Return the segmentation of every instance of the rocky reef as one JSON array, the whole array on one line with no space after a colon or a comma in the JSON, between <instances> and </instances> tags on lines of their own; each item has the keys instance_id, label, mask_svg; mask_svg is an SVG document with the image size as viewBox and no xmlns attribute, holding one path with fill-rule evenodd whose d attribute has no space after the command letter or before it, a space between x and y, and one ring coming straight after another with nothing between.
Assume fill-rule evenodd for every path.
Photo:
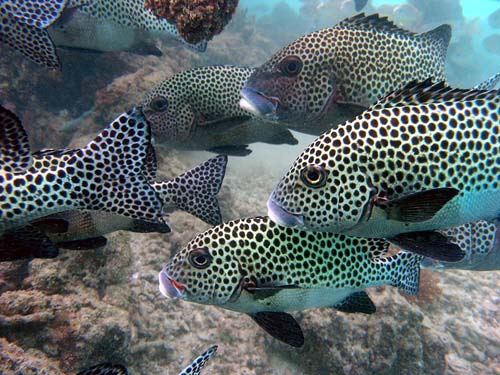
<instances>
[{"instance_id":1,"label":"rocky reef","mask_svg":"<svg viewBox=\"0 0 500 375\"><path fill-rule=\"evenodd\" d=\"M125 364L132 374L176 374L196 356L213 344L219 344L218 352L205 371L211 374L361 375L422 374L483 374L500 375L500 298L498 291L500 272L473 273L464 271L422 272L422 295L416 299L408 298L389 286L367 290L377 306L377 313L370 316L342 314L330 308L294 313L304 330L306 341L302 349L291 348L274 340L244 315L209 306L196 305L163 298L158 289L158 273L170 256L208 225L184 213L176 212L168 218L173 230L169 235L118 232L109 236L110 242L105 248L93 251L65 251L56 259L0 263L0 373L7 375L69 375L100 362L111 361ZM63 72L50 75L9 51L0 55L0 101L22 117L35 149L45 147L72 147L82 145L115 116L141 102L146 93L162 80L179 71L206 64L228 64L257 65L302 30L285 31L270 19L256 20L240 9L225 32L215 38L204 56L182 48L162 47L163 57L137 57L125 53L88 55L63 53ZM268 194L297 152L267 145L244 160L231 158L220 198L224 220L265 214ZM208 154L176 151L159 147L160 177L173 177L207 158ZM280 153L286 154L282 163L277 160ZM258 27L257 22L267 25L265 29ZM477 82L486 77L473 77Z\"/></svg>"}]
</instances>

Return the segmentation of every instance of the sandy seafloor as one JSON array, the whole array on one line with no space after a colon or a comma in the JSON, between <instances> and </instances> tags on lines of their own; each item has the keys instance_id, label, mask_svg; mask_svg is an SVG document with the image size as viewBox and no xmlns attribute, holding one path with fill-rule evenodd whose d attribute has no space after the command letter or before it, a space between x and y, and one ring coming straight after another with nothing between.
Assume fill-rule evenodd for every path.
<instances>
[{"instance_id":1,"label":"sandy seafloor","mask_svg":"<svg viewBox=\"0 0 500 375\"><path fill-rule=\"evenodd\" d=\"M209 374L500 374L500 272L473 273L464 271L427 272L422 273L422 292L418 300L406 298L394 288L384 287L367 290L379 309L372 315L347 315L328 308L294 313L304 330L306 341L304 348L294 349L274 340L244 315L210 306L202 306L163 298L158 290L157 274L169 257L198 233L208 228L207 224L178 211L168 218L174 232L168 235L118 232L109 236L110 242L106 248L94 251L64 251L57 259L0 263L0 374L73 374L78 370L106 360L125 363L132 374L176 374L197 355L213 344L219 344L218 353L204 371ZM286 7L259 20L244 15L242 6L237 17L224 33L212 42L207 53L200 55L183 48L162 46L164 57L141 57L125 53L83 54L61 51L64 73L48 73L7 50L0 55L0 101L21 117L32 139L32 148L82 146L115 116L142 100L145 94L163 79L181 70L208 64L239 64L256 66L287 41L308 30L309 21L297 17L294 30L282 27L276 19L286 16ZM265 214L267 197L283 172L310 138L300 136L300 146L253 145L254 153L245 159L231 157L220 200L225 220ZM495 65L487 64L489 71L478 68L479 62L498 61L483 52L464 51L463 38L450 47L449 81L464 86L479 82L495 71ZM173 177L209 157L210 153L178 151L159 147L160 174L164 177ZM76 127L63 131L65 124L93 106L91 114L78 122ZM473 46L480 34L472 33L466 36ZM463 58L472 53L477 64ZM458 36L468 26L466 21L458 30ZM344 15L335 14L332 24Z\"/></svg>"}]
</instances>

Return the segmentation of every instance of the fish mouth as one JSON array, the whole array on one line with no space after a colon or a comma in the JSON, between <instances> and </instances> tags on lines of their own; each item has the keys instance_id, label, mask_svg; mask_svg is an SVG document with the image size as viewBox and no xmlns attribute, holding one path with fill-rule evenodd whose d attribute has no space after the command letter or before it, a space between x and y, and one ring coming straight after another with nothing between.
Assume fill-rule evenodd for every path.
<instances>
[{"instance_id":1,"label":"fish mouth","mask_svg":"<svg viewBox=\"0 0 500 375\"><path fill-rule=\"evenodd\" d=\"M304 219L303 215L298 214L294 214L282 208L279 204L275 202L272 196L267 200L268 215L272 221L279 225L287 227L296 227L301 228L305 227Z\"/></svg>"},{"instance_id":2,"label":"fish mouth","mask_svg":"<svg viewBox=\"0 0 500 375\"><path fill-rule=\"evenodd\" d=\"M159 289L162 295L168 298L182 298L184 294L182 294L186 291L186 287L180 283L176 282L174 279L170 278L166 272L163 269L159 274Z\"/></svg>"},{"instance_id":3,"label":"fish mouth","mask_svg":"<svg viewBox=\"0 0 500 375\"><path fill-rule=\"evenodd\" d=\"M264 117L271 120L277 120L277 109L280 102L279 98L267 96L260 92L248 87L245 87L239 91L242 97L239 102L240 108L249 112L253 114L258 117Z\"/></svg>"}]
</instances>

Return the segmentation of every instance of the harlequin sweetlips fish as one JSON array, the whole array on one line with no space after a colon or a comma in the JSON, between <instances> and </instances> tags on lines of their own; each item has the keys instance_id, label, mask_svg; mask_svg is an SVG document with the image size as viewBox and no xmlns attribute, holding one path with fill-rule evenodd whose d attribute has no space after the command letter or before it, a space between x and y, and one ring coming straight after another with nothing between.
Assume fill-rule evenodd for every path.
<instances>
[{"instance_id":1,"label":"harlequin sweetlips fish","mask_svg":"<svg viewBox=\"0 0 500 375\"><path fill-rule=\"evenodd\" d=\"M288 311L301 310L322 307L332 307L345 312L361 312L370 314L375 312L375 306L363 290L368 287L389 284L411 294L418 292L420 263L422 257L402 251L392 256L385 254L391 244L386 240L349 237L345 235L320 232L313 233L294 228L279 226L266 217L257 217L228 222L205 231L191 241L169 261L159 274L159 289L164 296L197 303L214 305L227 309L246 313L272 336L292 346L301 347L305 340L298 324Z\"/></svg>"},{"instance_id":2,"label":"harlequin sweetlips fish","mask_svg":"<svg viewBox=\"0 0 500 375\"><path fill-rule=\"evenodd\" d=\"M451 27L445 24L423 34L412 33L397 26L385 17L375 14L368 16L360 14L344 20L332 27L313 32L294 41L277 52L266 62L252 73L241 92L242 98L240 104L243 108L262 118L283 123L298 130L318 135L325 130L357 115L380 98L414 80L424 80L431 77L437 80L443 80L447 50L451 36Z\"/></svg>"},{"instance_id":3,"label":"harlequin sweetlips fish","mask_svg":"<svg viewBox=\"0 0 500 375\"><path fill-rule=\"evenodd\" d=\"M53 69L61 69L61 63L54 45L85 50L110 51L127 51L143 54L162 55L160 51L148 40L152 37L168 36L184 43L175 26L162 19L157 18L144 8L144 2L140 0L57 0L45 1L41 0L25 1L5 0L0 3L0 42L22 53L37 64ZM191 47L202 52L206 49L206 41Z\"/></svg>"},{"instance_id":4,"label":"harlequin sweetlips fish","mask_svg":"<svg viewBox=\"0 0 500 375\"><path fill-rule=\"evenodd\" d=\"M103 363L77 373L76 375L128 375L128 371L126 367L122 365L118 364L108 363ZM218 348L216 345L211 347L206 351L201 354L201 355L194 359L192 363L182 371L179 375L199 375L202 371L207 362L214 356Z\"/></svg>"},{"instance_id":5,"label":"harlequin sweetlips fish","mask_svg":"<svg viewBox=\"0 0 500 375\"><path fill-rule=\"evenodd\" d=\"M425 258L422 263L422 267L439 270L454 269L476 271L491 271L500 270L500 239L499 232L500 226L496 223L489 223L483 220L463 225L453 228L439 231L450 239L450 241L459 245L466 255L461 261L453 262L438 261L431 258Z\"/></svg>"},{"instance_id":6,"label":"harlequin sweetlips fish","mask_svg":"<svg viewBox=\"0 0 500 375\"><path fill-rule=\"evenodd\" d=\"M37 257L51 257L57 255L53 247L39 246L40 241L49 244L45 235L29 224L47 215L73 209L98 210L156 223L162 220L162 203L156 191L147 181L142 172L150 142L150 134L149 127L138 110L134 110L120 115L92 141L83 148L62 155L42 163L34 163L30 151L28 137L18 118L10 111L0 106L0 157L2 162L0 168L0 259L5 260L17 255L27 253Z\"/></svg>"},{"instance_id":7,"label":"harlequin sweetlips fish","mask_svg":"<svg viewBox=\"0 0 500 375\"><path fill-rule=\"evenodd\" d=\"M275 188L268 201L268 215L279 224L315 231L324 231L364 237L389 238L393 241L401 241L407 246L416 245L414 251L431 248L427 245L436 238L433 230L453 227L479 220L493 220L498 218L500 211L500 90L464 90L447 87L443 82L434 84L429 80L422 83L413 83L387 96L362 114L321 135L302 152ZM421 254L443 260L450 254L436 246L434 252Z\"/></svg>"},{"instance_id":8,"label":"harlequin sweetlips fish","mask_svg":"<svg viewBox=\"0 0 500 375\"><path fill-rule=\"evenodd\" d=\"M177 73L164 81L149 94L141 106L145 117L151 126L156 141L173 147L205 150L233 155L244 156L251 152L247 147L249 143L260 142L275 144L297 144L298 142L288 130L282 127L273 127L260 121L252 121L253 115L239 107L240 96L239 92L252 72L252 68L232 66L207 66Z\"/></svg>"},{"instance_id":9,"label":"harlequin sweetlips fish","mask_svg":"<svg viewBox=\"0 0 500 375\"><path fill-rule=\"evenodd\" d=\"M176 209L180 209L191 214L212 225L220 224L222 219L217 197L225 175L225 170L227 163L227 156L219 155L170 180L156 181L156 160L150 168L148 179L162 201L164 213ZM40 219L31 224L43 230L50 240L60 248L80 250L87 249L92 249L106 245L107 241L104 235L119 230L124 230L143 233L152 232L166 233L170 232L170 228L165 222L153 223L147 221L101 211L73 210L50 215Z\"/></svg>"}]
</instances>

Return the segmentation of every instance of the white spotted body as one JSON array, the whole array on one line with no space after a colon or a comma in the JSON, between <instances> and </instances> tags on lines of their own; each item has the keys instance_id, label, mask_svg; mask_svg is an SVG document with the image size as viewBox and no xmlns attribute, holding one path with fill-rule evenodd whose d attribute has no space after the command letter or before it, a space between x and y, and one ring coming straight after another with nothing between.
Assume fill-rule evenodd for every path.
<instances>
[{"instance_id":1,"label":"white spotted body","mask_svg":"<svg viewBox=\"0 0 500 375\"><path fill-rule=\"evenodd\" d=\"M500 208L500 91L459 90L428 82L413 84L388 96L353 120L323 134L305 149L276 187L268 201L269 213L273 219L285 225L298 225L311 230L381 238L390 238L401 233L424 231L453 227L482 219L491 220L498 219Z\"/></svg>"},{"instance_id":2,"label":"white spotted body","mask_svg":"<svg viewBox=\"0 0 500 375\"><path fill-rule=\"evenodd\" d=\"M0 116L0 129L1 133L0 156L2 160L2 168L0 172L1 209L0 214L0 236L6 232L22 227L32 221L47 215L71 209L88 209L104 211L149 221L158 221L161 216L161 204L156 192L147 182L141 172L150 142L149 127L138 111L121 115L84 148L67 152L62 150L60 156L54 156L40 163L31 164L31 158L27 136L18 119L10 112L1 107Z\"/></svg>"},{"instance_id":3,"label":"white spotted body","mask_svg":"<svg viewBox=\"0 0 500 375\"><path fill-rule=\"evenodd\" d=\"M169 261L160 274L160 289L165 296L178 297L186 301L213 305L250 314L266 311L281 312L323 307L335 307L349 296L366 288L381 285L394 285L410 293L417 293L420 257L406 252L401 252L393 256L385 256L390 244L386 240L357 238L327 233L313 233L275 225L267 216L232 221L214 227L199 235ZM208 260L201 268L198 264L201 258Z\"/></svg>"}]
</instances>

